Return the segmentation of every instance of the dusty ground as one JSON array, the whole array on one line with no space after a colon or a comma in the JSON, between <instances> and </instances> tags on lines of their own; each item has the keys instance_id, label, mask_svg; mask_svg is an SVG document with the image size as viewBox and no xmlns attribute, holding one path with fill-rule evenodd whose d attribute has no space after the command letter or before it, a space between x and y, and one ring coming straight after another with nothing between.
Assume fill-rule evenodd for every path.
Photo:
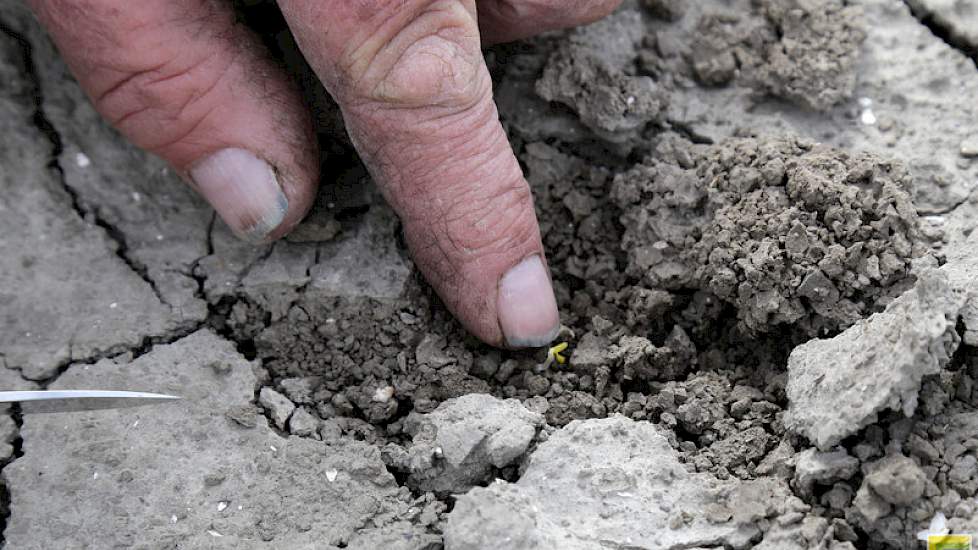
<instances>
[{"instance_id":1,"label":"dusty ground","mask_svg":"<svg viewBox=\"0 0 978 550\"><path fill-rule=\"evenodd\" d=\"M570 354L569 365L541 368L546 353L492 351L464 334L420 279L399 241L398 225L337 133L337 115L300 67L332 161L316 210L293 237L262 249L242 244L161 163L131 148L99 120L19 1L0 3L0 308L0 387L140 389L182 394L179 405L118 411L24 416L15 406L0 415L4 540L7 548L737 548L914 548L923 529L978 533L978 257L969 243L978 207L978 5L940 0L755 0L643 0L590 27L488 51L502 117L536 196ZM294 49L263 2L242 2L244 19L255 22L279 55L296 66Z\"/></svg>"}]
</instances>

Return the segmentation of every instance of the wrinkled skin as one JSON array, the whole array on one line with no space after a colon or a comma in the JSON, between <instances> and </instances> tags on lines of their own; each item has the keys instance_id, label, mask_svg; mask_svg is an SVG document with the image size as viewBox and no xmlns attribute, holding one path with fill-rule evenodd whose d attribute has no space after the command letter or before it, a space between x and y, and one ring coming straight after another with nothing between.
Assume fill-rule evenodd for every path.
<instances>
[{"instance_id":1,"label":"wrinkled skin","mask_svg":"<svg viewBox=\"0 0 978 550\"><path fill-rule=\"evenodd\" d=\"M480 50L484 44L527 37L531 34L591 22L611 12L621 0L279 0L279 5L305 57L340 106L353 141L384 194L402 220L406 238L417 265L452 312L475 335L489 344L519 347L546 344L559 321L529 189L498 120L489 75ZM308 111L295 88L248 30L236 24L229 2L216 0L28 0L99 112L132 142L170 162L238 234L257 240L279 239L297 225L312 203L319 177L319 157ZM542 259L508 280L503 276L529 258Z\"/></svg>"}]
</instances>

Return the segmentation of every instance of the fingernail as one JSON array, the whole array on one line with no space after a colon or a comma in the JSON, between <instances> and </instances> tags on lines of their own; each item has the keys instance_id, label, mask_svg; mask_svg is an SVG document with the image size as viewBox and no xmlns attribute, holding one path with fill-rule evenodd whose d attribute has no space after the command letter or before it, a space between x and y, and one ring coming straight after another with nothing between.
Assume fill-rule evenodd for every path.
<instances>
[{"instance_id":1,"label":"fingernail","mask_svg":"<svg viewBox=\"0 0 978 550\"><path fill-rule=\"evenodd\" d=\"M212 206L233 231L244 239L254 242L260 242L282 223L288 208L288 201L270 164L245 149L229 148L219 151L200 161L188 172L201 194Z\"/></svg>"},{"instance_id":2,"label":"fingernail","mask_svg":"<svg viewBox=\"0 0 978 550\"><path fill-rule=\"evenodd\" d=\"M500 325L508 344L513 347L520 348L545 346L554 340L559 330L559 317L554 293L549 275L539 255L534 255L524 260L505 273L500 280L497 306Z\"/></svg>"}]
</instances>

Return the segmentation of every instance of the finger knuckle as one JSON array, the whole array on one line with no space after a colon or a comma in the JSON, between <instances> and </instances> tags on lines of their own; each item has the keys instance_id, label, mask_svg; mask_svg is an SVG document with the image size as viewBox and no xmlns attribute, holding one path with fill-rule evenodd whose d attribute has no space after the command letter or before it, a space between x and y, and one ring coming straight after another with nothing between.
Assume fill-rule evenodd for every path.
<instances>
[{"instance_id":1,"label":"finger knuckle","mask_svg":"<svg viewBox=\"0 0 978 550\"><path fill-rule=\"evenodd\" d=\"M479 98L481 89L478 64L452 39L437 35L431 35L423 38L411 45L383 77L374 90L374 98L389 104L404 106L433 105L452 106L462 108L469 106Z\"/></svg>"},{"instance_id":2,"label":"finger knuckle","mask_svg":"<svg viewBox=\"0 0 978 550\"><path fill-rule=\"evenodd\" d=\"M467 11L459 7L459 1L433 2L424 10L384 38L384 44L369 51L365 60L352 64L360 67L354 77L357 95L362 99L400 107L414 107L431 105L464 108L476 103L489 87L489 78L482 59L476 23Z\"/></svg>"}]
</instances>

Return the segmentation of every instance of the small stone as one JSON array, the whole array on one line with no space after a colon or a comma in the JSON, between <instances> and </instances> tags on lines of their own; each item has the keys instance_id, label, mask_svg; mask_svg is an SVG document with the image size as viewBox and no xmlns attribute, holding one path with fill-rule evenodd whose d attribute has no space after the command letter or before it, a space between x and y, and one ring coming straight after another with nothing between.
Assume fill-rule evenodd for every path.
<instances>
[{"instance_id":1,"label":"small stone","mask_svg":"<svg viewBox=\"0 0 978 550\"><path fill-rule=\"evenodd\" d=\"M393 386L383 386L378 388L377 388L372 397L373 401L381 403L385 403L389 401L393 396L395 391Z\"/></svg>"},{"instance_id":2,"label":"small stone","mask_svg":"<svg viewBox=\"0 0 978 550\"><path fill-rule=\"evenodd\" d=\"M796 220L785 238L785 247L788 252L794 254L804 254L807 250L809 246L809 242L805 226Z\"/></svg>"},{"instance_id":3,"label":"small stone","mask_svg":"<svg viewBox=\"0 0 978 550\"><path fill-rule=\"evenodd\" d=\"M222 472L217 472L205 475L204 480L205 485L211 487L217 486L223 483L226 479L226 475Z\"/></svg>"},{"instance_id":4,"label":"small stone","mask_svg":"<svg viewBox=\"0 0 978 550\"><path fill-rule=\"evenodd\" d=\"M549 380L545 377L528 371L524 375L524 385L528 393L533 396L537 396L545 394L550 386Z\"/></svg>"},{"instance_id":5,"label":"small stone","mask_svg":"<svg viewBox=\"0 0 978 550\"><path fill-rule=\"evenodd\" d=\"M320 377L303 377L285 378L279 383L279 387L289 400L298 404L311 404L315 402L313 395L320 383Z\"/></svg>"},{"instance_id":6,"label":"small stone","mask_svg":"<svg viewBox=\"0 0 978 550\"><path fill-rule=\"evenodd\" d=\"M574 190L565 195L562 202L567 209L571 214L574 220L578 222L591 214L595 206L596 202L594 198L583 192Z\"/></svg>"},{"instance_id":7,"label":"small stone","mask_svg":"<svg viewBox=\"0 0 978 550\"><path fill-rule=\"evenodd\" d=\"M932 443L921 437L915 434L911 434L908 440L907 446L910 454L917 457L923 461L928 462L937 461L940 457L939 453Z\"/></svg>"},{"instance_id":8,"label":"small stone","mask_svg":"<svg viewBox=\"0 0 978 550\"><path fill-rule=\"evenodd\" d=\"M319 428L319 433L322 440L326 442L331 442L339 440L342 436L342 428L337 422L335 418L333 418L322 423Z\"/></svg>"},{"instance_id":9,"label":"small stone","mask_svg":"<svg viewBox=\"0 0 978 550\"><path fill-rule=\"evenodd\" d=\"M830 279L820 270L816 269L807 276L797 290L798 294L811 300L818 302L832 303L838 300L839 296L839 292Z\"/></svg>"},{"instance_id":10,"label":"small stone","mask_svg":"<svg viewBox=\"0 0 978 550\"><path fill-rule=\"evenodd\" d=\"M750 411L751 405L751 401L745 398L734 402L730 407L730 415L737 419L740 419Z\"/></svg>"},{"instance_id":11,"label":"small stone","mask_svg":"<svg viewBox=\"0 0 978 550\"><path fill-rule=\"evenodd\" d=\"M500 360L499 353L491 352L484 355L480 355L475 358L469 372L479 378L486 379L492 378L499 369Z\"/></svg>"},{"instance_id":12,"label":"small stone","mask_svg":"<svg viewBox=\"0 0 978 550\"><path fill-rule=\"evenodd\" d=\"M529 411L516 399L501 400L487 394L470 394L447 400L430 413L410 415L405 422L405 430L414 437L405 453L391 453L394 466L409 471L408 485L423 491L448 492L465 492L474 485L487 482L492 478L493 468L503 468L512 464L525 453L540 426L544 425L544 418L541 414Z\"/></svg>"},{"instance_id":13,"label":"small stone","mask_svg":"<svg viewBox=\"0 0 978 550\"><path fill-rule=\"evenodd\" d=\"M843 511L848 507L853 498L853 491L847 484L838 483L831 489L822 495L820 502L832 509Z\"/></svg>"},{"instance_id":14,"label":"small stone","mask_svg":"<svg viewBox=\"0 0 978 550\"><path fill-rule=\"evenodd\" d=\"M862 524L871 526L876 524L882 518L890 514L892 507L888 502L878 496L868 487L867 483L863 483L857 493L853 503L854 508Z\"/></svg>"},{"instance_id":15,"label":"small stone","mask_svg":"<svg viewBox=\"0 0 978 550\"><path fill-rule=\"evenodd\" d=\"M257 426L257 412L252 405L233 407L226 411L225 416L240 426L247 428L253 428Z\"/></svg>"},{"instance_id":16,"label":"small stone","mask_svg":"<svg viewBox=\"0 0 978 550\"><path fill-rule=\"evenodd\" d=\"M610 343L605 337L597 335L596 332L588 332L583 335L581 339L575 347L569 359L569 366L579 372L591 372L604 365L610 365L611 361L611 356Z\"/></svg>"},{"instance_id":17,"label":"small stone","mask_svg":"<svg viewBox=\"0 0 978 550\"><path fill-rule=\"evenodd\" d=\"M276 391L268 387L261 388L259 396L259 402L269 414L275 425L280 429L284 429L289 418L295 409L295 405L284 396Z\"/></svg>"},{"instance_id":18,"label":"small stone","mask_svg":"<svg viewBox=\"0 0 978 550\"><path fill-rule=\"evenodd\" d=\"M455 362L455 359L444 351L446 341L443 336L432 334L426 334L422 340L418 345L415 353L417 364L425 364L435 368L439 368Z\"/></svg>"},{"instance_id":19,"label":"small stone","mask_svg":"<svg viewBox=\"0 0 978 550\"><path fill-rule=\"evenodd\" d=\"M890 455L868 466L869 472L866 476L864 485L868 485L873 491L887 502L896 505L909 505L921 497L926 486L927 479L924 473L912 459L901 455Z\"/></svg>"},{"instance_id":20,"label":"small stone","mask_svg":"<svg viewBox=\"0 0 978 550\"><path fill-rule=\"evenodd\" d=\"M794 455L794 450L787 441L782 441L779 445L766 456L758 465L756 469L757 474L766 476L771 475L786 479L791 479L791 461Z\"/></svg>"},{"instance_id":21,"label":"small stone","mask_svg":"<svg viewBox=\"0 0 978 550\"><path fill-rule=\"evenodd\" d=\"M978 157L978 136L970 136L961 141L959 152L962 157L967 158L973 158Z\"/></svg>"},{"instance_id":22,"label":"small stone","mask_svg":"<svg viewBox=\"0 0 978 550\"><path fill-rule=\"evenodd\" d=\"M550 407L549 401L544 396L533 396L522 403L528 410L542 415L546 414Z\"/></svg>"},{"instance_id":23,"label":"small stone","mask_svg":"<svg viewBox=\"0 0 978 550\"><path fill-rule=\"evenodd\" d=\"M312 414L302 407L296 409L289 419L289 432L293 435L305 437L316 433L319 422Z\"/></svg>"},{"instance_id":24,"label":"small stone","mask_svg":"<svg viewBox=\"0 0 978 550\"><path fill-rule=\"evenodd\" d=\"M494 377L499 383L505 383L515 371L518 366L517 360L507 359L499 367Z\"/></svg>"},{"instance_id":25,"label":"small stone","mask_svg":"<svg viewBox=\"0 0 978 550\"><path fill-rule=\"evenodd\" d=\"M921 271L915 287L892 301L884 311L859 322L833 338L811 340L795 348L788 358L788 378L786 391L790 406L784 419L786 427L807 437L820 449L829 450L846 437L875 421L879 412L885 409L898 409L909 417L916 409L918 394L924 375L937 373L946 364L959 343L954 334L955 323L965 297L952 286L947 269Z\"/></svg>"},{"instance_id":26,"label":"small stone","mask_svg":"<svg viewBox=\"0 0 978 550\"><path fill-rule=\"evenodd\" d=\"M691 402L683 405L678 408L676 416L681 426L687 431L693 434L700 434L711 425L714 420L708 409L695 402Z\"/></svg>"},{"instance_id":27,"label":"small stone","mask_svg":"<svg viewBox=\"0 0 978 550\"><path fill-rule=\"evenodd\" d=\"M812 448L801 452L796 456L795 485L806 494L810 494L814 484L828 485L837 481L849 479L855 474L859 467L859 461L847 453L845 449L829 452L820 452Z\"/></svg>"}]
</instances>

